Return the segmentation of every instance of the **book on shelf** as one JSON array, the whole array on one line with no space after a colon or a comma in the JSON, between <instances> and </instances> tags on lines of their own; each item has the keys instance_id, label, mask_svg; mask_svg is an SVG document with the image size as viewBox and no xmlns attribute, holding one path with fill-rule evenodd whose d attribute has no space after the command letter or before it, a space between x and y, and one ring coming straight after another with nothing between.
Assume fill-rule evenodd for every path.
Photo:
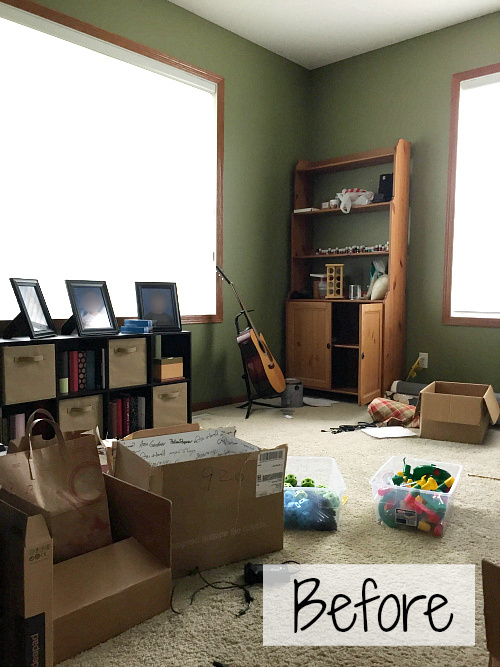
<instances>
[{"instance_id":1,"label":"book on shelf","mask_svg":"<svg viewBox=\"0 0 500 667\"><path fill-rule=\"evenodd\" d=\"M108 434L107 434L109 438L117 438L117 406L115 401L111 401L109 405L108 426Z\"/></svg>"},{"instance_id":2,"label":"book on shelf","mask_svg":"<svg viewBox=\"0 0 500 667\"><path fill-rule=\"evenodd\" d=\"M161 359L162 355L162 338L161 334L158 334L154 336L154 359Z\"/></svg>"},{"instance_id":3,"label":"book on shelf","mask_svg":"<svg viewBox=\"0 0 500 667\"><path fill-rule=\"evenodd\" d=\"M87 386L87 351L78 351L78 391L84 391Z\"/></svg>"},{"instance_id":4,"label":"book on shelf","mask_svg":"<svg viewBox=\"0 0 500 667\"><path fill-rule=\"evenodd\" d=\"M96 390L96 354L95 350L87 350L86 359L86 390Z\"/></svg>"},{"instance_id":5,"label":"book on shelf","mask_svg":"<svg viewBox=\"0 0 500 667\"><path fill-rule=\"evenodd\" d=\"M108 437L113 438L122 438L129 434L145 428L146 424L146 399L144 396L132 395L123 395L111 401L109 405L109 432Z\"/></svg>"},{"instance_id":6,"label":"book on shelf","mask_svg":"<svg viewBox=\"0 0 500 667\"><path fill-rule=\"evenodd\" d=\"M139 425L138 402L138 396L130 396L130 421L129 423L130 433L134 433L135 431L139 430Z\"/></svg>"},{"instance_id":7,"label":"book on shelf","mask_svg":"<svg viewBox=\"0 0 500 667\"><path fill-rule=\"evenodd\" d=\"M104 389L106 388L106 350L102 347L101 354L101 388Z\"/></svg>"},{"instance_id":8,"label":"book on shelf","mask_svg":"<svg viewBox=\"0 0 500 667\"><path fill-rule=\"evenodd\" d=\"M95 389L105 389L106 384L105 377L106 368L105 367L105 355L106 353L104 349L96 350L95 357Z\"/></svg>"},{"instance_id":9,"label":"book on shelf","mask_svg":"<svg viewBox=\"0 0 500 667\"><path fill-rule=\"evenodd\" d=\"M69 388L70 392L78 392L78 351L73 350L69 352Z\"/></svg>"},{"instance_id":10,"label":"book on shelf","mask_svg":"<svg viewBox=\"0 0 500 667\"><path fill-rule=\"evenodd\" d=\"M150 333L152 329L152 327L135 326L122 326L120 330L121 333L130 334L139 334Z\"/></svg>"},{"instance_id":11,"label":"book on shelf","mask_svg":"<svg viewBox=\"0 0 500 667\"><path fill-rule=\"evenodd\" d=\"M146 429L146 398L143 396L138 396L138 430Z\"/></svg>"},{"instance_id":12,"label":"book on shelf","mask_svg":"<svg viewBox=\"0 0 500 667\"><path fill-rule=\"evenodd\" d=\"M2 437L1 442L5 445L7 445L10 439L9 434L9 421L7 417L2 417L1 421L1 425Z\"/></svg>"},{"instance_id":13,"label":"book on shelf","mask_svg":"<svg viewBox=\"0 0 500 667\"><path fill-rule=\"evenodd\" d=\"M122 398L115 399L116 407L116 438L123 438L123 419L122 402Z\"/></svg>"},{"instance_id":14,"label":"book on shelf","mask_svg":"<svg viewBox=\"0 0 500 667\"><path fill-rule=\"evenodd\" d=\"M19 413L10 416L10 428L9 439L18 439L22 438L25 434L26 421L26 417L24 413Z\"/></svg>"},{"instance_id":15,"label":"book on shelf","mask_svg":"<svg viewBox=\"0 0 500 667\"><path fill-rule=\"evenodd\" d=\"M88 349L90 350L70 351L64 351L59 354L58 364L59 372L59 392L62 396L70 392L74 393L84 391L92 391L106 388L103 379L103 374L105 373L104 360L104 350Z\"/></svg>"},{"instance_id":16,"label":"book on shelf","mask_svg":"<svg viewBox=\"0 0 500 667\"><path fill-rule=\"evenodd\" d=\"M125 319L124 321L124 325L126 326L143 327L151 327L153 326L153 322L152 320L142 319Z\"/></svg>"},{"instance_id":17,"label":"book on shelf","mask_svg":"<svg viewBox=\"0 0 500 667\"><path fill-rule=\"evenodd\" d=\"M130 434L130 410L131 396L124 396L122 399L122 438Z\"/></svg>"},{"instance_id":18,"label":"book on shelf","mask_svg":"<svg viewBox=\"0 0 500 667\"><path fill-rule=\"evenodd\" d=\"M67 351L62 351L59 356L60 373L59 382L59 394L65 394L69 393L69 357Z\"/></svg>"}]
</instances>

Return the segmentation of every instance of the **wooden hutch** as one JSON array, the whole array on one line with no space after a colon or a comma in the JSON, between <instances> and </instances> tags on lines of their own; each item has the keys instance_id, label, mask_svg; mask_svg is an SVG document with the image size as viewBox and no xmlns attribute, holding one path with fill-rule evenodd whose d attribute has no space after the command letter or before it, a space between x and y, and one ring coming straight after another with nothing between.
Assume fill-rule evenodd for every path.
<instances>
[{"instance_id":1,"label":"wooden hutch","mask_svg":"<svg viewBox=\"0 0 500 667\"><path fill-rule=\"evenodd\" d=\"M320 209L293 214L291 224L291 287L287 307L287 376L299 378L308 388L355 396L360 406L383 394L395 380L405 377L406 265L408 240L410 143L400 138L395 148L379 149L318 162L299 161L296 168L294 210L310 208ZM325 263L344 263L345 288L349 281L361 284L366 292L371 264L376 259L383 260L389 277L389 290L382 301L315 298L291 298L312 294L312 273L325 273ZM348 215L337 209L321 209L321 202L333 199L342 187L359 187L377 191L379 174L393 172L393 196L391 201L354 207ZM390 242L387 250L371 252L317 254L318 249L352 244L372 246L375 233L380 236L385 233L387 237L378 239L380 243ZM352 174L340 174L349 170Z\"/></svg>"}]
</instances>

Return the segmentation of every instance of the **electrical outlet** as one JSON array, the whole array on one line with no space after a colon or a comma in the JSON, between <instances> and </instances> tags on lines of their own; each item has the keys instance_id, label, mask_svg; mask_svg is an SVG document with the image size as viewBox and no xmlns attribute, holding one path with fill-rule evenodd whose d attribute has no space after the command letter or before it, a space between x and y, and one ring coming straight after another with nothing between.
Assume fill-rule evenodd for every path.
<instances>
[{"instance_id":1,"label":"electrical outlet","mask_svg":"<svg viewBox=\"0 0 500 667\"><path fill-rule=\"evenodd\" d=\"M419 367L423 369L427 369L428 367L428 353L420 352L419 355Z\"/></svg>"}]
</instances>

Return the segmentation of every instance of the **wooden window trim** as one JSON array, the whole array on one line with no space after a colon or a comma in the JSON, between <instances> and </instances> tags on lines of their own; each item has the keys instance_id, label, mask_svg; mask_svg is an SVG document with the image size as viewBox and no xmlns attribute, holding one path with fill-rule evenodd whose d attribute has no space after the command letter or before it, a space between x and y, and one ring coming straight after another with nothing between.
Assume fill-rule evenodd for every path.
<instances>
[{"instance_id":1,"label":"wooden window trim","mask_svg":"<svg viewBox=\"0 0 500 667\"><path fill-rule=\"evenodd\" d=\"M217 84L217 195L216 218L216 264L223 267L223 174L224 152L224 100L225 82L224 78L211 72L181 61L158 50L133 41L57 11L42 6L30 0L2 0L3 3L97 38L123 48L184 71L188 73ZM223 304L222 281L218 279L214 269L214 281L216 281L216 313L209 315L184 315L181 319L183 324L210 323L219 323L223 321Z\"/></svg>"},{"instance_id":2,"label":"wooden window trim","mask_svg":"<svg viewBox=\"0 0 500 667\"><path fill-rule=\"evenodd\" d=\"M451 299L454 231L455 203L457 150L460 86L463 81L480 77L500 72L500 63L478 68L452 75L451 94L451 103L449 143L448 181L445 239L443 295L442 324L449 325L484 327L500 327L500 319L492 318L476 318L456 317L451 315Z\"/></svg>"}]
</instances>

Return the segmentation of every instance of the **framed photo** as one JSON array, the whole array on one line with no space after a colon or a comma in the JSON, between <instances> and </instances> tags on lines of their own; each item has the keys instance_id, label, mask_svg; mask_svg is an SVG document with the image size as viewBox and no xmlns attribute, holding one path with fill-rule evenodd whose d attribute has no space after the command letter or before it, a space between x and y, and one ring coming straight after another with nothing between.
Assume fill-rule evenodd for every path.
<instances>
[{"instance_id":1,"label":"framed photo","mask_svg":"<svg viewBox=\"0 0 500 667\"><path fill-rule=\"evenodd\" d=\"M77 330L80 336L87 336L119 333L119 328L113 310L105 281L85 281L65 280Z\"/></svg>"},{"instance_id":2,"label":"framed photo","mask_svg":"<svg viewBox=\"0 0 500 667\"><path fill-rule=\"evenodd\" d=\"M21 317L26 321L29 328L29 334L31 338L41 338L50 337L56 335L55 329L38 281L34 279L25 279L11 278L10 281L21 310Z\"/></svg>"},{"instance_id":3,"label":"framed photo","mask_svg":"<svg viewBox=\"0 0 500 667\"><path fill-rule=\"evenodd\" d=\"M153 331L181 331L181 319L179 309L176 283L161 283L147 282L141 283L135 282L136 290L138 310L138 315L140 319L153 320Z\"/></svg>"}]
</instances>

